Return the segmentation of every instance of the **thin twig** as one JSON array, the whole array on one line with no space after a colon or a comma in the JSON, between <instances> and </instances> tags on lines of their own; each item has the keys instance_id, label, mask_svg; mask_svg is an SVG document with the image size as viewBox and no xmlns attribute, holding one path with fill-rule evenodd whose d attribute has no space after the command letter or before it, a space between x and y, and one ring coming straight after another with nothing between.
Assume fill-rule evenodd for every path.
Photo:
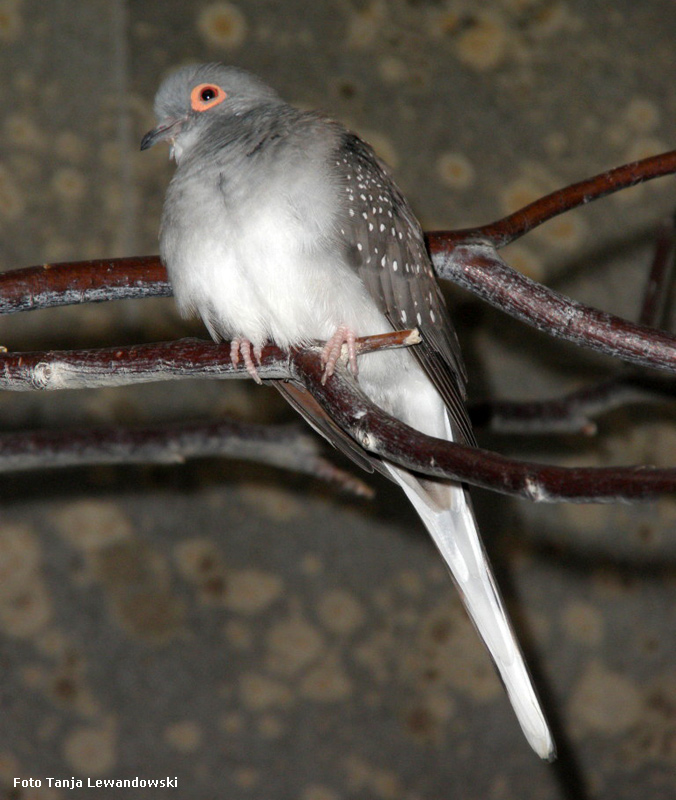
<instances>
[{"instance_id":1,"label":"thin twig","mask_svg":"<svg viewBox=\"0 0 676 800\"><path fill-rule=\"evenodd\" d=\"M676 383L673 379L626 372L612 378L549 400L531 401L502 401L473 403L468 408L473 425L478 428L487 428L496 433L536 435L551 434L581 434L587 436L596 435L597 425L594 419L604 414L632 403L655 404L673 403L676 396Z\"/></svg>"},{"instance_id":2,"label":"thin twig","mask_svg":"<svg viewBox=\"0 0 676 800\"><path fill-rule=\"evenodd\" d=\"M676 172L676 150L626 164L556 191L531 203L502 219L483 226L452 231L436 231L427 235L432 252L462 243L489 243L498 248L509 244L550 219L585 204L626 188Z\"/></svg>"},{"instance_id":3,"label":"thin twig","mask_svg":"<svg viewBox=\"0 0 676 800\"><path fill-rule=\"evenodd\" d=\"M663 326L670 285L673 277L676 251L676 218L672 218L661 225L657 233L655 250L649 274L644 288L643 299L638 320L640 324L656 328Z\"/></svg>"},{"instance_id":4,"label":"thin twig","mask_svg":"<svg viewBox=\"0 0 676 800\"><path fill-rule=\"evenodd\" d=\"M292 426L259 425L229 421L189 422L130 428L106 428L8 433L0 435L0 473L43 469L108 464L179 464L191 459L216 456L267 464L279 468L309 475L339 485L342 489L358 496L371 497L374 493L365 483L333 465L320 455L316 440Z\"/></svg>"}]
</instances>

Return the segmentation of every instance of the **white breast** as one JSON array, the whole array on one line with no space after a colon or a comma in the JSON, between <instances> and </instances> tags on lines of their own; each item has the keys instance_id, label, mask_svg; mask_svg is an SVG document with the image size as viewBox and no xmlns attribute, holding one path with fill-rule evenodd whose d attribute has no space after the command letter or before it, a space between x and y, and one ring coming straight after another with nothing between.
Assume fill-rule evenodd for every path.
<instances>
[{"instance_id":1,"label":"white breast","mask_svg":"<svg viewBox=\"0 0 676 800\"><path fill-rule=\"evenodd\" d=\"M236 185L226 194L216 182L210 185L191 180L188 192L180 182L171 188L167 200L172 215L163 226L161 248L179 306L185 311L193 310L222 335L244 337L258 345L270 340L283 347L312 339L328 339L339 325L348 324L360 335L382 332L390 328L358 277L327 244L327 233L334 229L336 211L330 184L320 176L312 185L306 169L294 176L284 175L284 182L272 175L263 189L243 197Z\"/></svg>"}]
</instances>

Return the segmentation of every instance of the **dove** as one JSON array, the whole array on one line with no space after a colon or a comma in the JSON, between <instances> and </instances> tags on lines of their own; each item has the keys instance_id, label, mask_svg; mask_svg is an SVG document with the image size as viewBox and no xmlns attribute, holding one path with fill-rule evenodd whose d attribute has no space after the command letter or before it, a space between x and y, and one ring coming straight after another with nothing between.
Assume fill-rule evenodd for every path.
<instances>
[{"instance_id":1,"label":"dove","mask_svg":"<svg viewBox=\"0 0 676 800\"><path fill-rule=\"evenodd\" d=\"M387 167L367 143L339 123L319 113L299 109L285 102L270 86L241 68L217 64L183 66L166 77L155 96L156 127L143 137L141 150L168 141L177 167L166 193L160 231L160 250L180 312L199 315L215 341L230 341L233 361L242 360L252 377L260 382L255 363L265 342L285 348L323 341L324 379L329 380L345 346L349 367L368 398L393 417L432 437L471 444L475 441L464 403L466 376L458 341L434 273L420 225ZM490 653L527 740L540 757L551 760L555 755L554 743L480 539L467 487L457 482L428 479L366 452L323 413L307 391L289 383L274 381L275 386L315 429L365 468L382 472L401 487L423 522L450 571L467 612ZM415 347L356 356L355 338L418 327L423 341Z\"/></svg>"}]
</instances>

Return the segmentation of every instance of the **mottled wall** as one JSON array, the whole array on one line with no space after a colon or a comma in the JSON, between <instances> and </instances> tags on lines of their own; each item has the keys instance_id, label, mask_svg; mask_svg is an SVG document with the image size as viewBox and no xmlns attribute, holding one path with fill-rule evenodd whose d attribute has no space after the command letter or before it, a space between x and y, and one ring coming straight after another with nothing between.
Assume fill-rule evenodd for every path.
<instances>
[{"instance_id":1,"label":"mottled wall","mask_svg":"<svg viewBox=\"0 0 676 800\"><path fill-rule=\"evenodd\" d=\"M67 789L12 791L13 777L179 777L179 790L157 790L153 797L432 800L440 797L551 800L593 798L672 798L676 790L676 648L673 611L676 504L670 500L636 506L537 507L477 493L476 502L486 540L557 729L563 753L559 770L540 764L522 739L503 692L418 521L393 488L374 478L375 502L354 501L304 478L225 463L207 462L172 468L92 469L3 478L0 524L0 795L20 799L71 797ZM162 195L172 169L162 148L138 153L141 135L152 126L151 99L166 68L187 60L224 60L255 70L297 104L326 109L368 138L389 161L427 228L457 227L491 220L550 190L632 159L675 146L676 7L669 1L601 3L558 0L488 0L484 2L243 0L238 3L112 0L0 0L0 268L9 269L49 261L154 252ZM628 316L636 315L653 225L676 205L675 182L663 179L551 222L506 253L516 267L578 298ZM260 421L290 418L273 393L238 382L232 386L192 384L0 399L4 428L140 422L229 414ZM612 363L546 340L451 288L449 294L470 368L472 396L535 397L564 391L609 374ZM0 343L14 350L167 339L202 329L177 319L170 300L55 310L1 321ZM630 409L603 419L597 439L481 439L502 452L570 464L674 463L673 413ZM79 796L118 798L121 790L84 790Z\"/></svg>"}]
</instances>

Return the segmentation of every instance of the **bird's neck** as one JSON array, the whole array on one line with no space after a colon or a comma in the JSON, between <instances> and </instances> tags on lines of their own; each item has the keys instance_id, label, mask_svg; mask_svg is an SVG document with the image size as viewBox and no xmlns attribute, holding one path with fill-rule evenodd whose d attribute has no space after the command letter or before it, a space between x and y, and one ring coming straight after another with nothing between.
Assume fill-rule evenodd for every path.
<instances>
[{"instance_id":1,"label":"bird's neck","mask_svg":"<svg viewBox=\"0 0 676 800\"><path fill-rule=\"evenodd\" d=\"M289 128L290 122L299 112L286 104L278 103L268 103L239 113L226 116L213 115L197 132L188 131L175 142L175 157L178 165L198 164L213 164L214 154L218 154L219 162L237 162L270 157L272 148L266 146L282 139Z\"/></svg>"}]
</instances>

